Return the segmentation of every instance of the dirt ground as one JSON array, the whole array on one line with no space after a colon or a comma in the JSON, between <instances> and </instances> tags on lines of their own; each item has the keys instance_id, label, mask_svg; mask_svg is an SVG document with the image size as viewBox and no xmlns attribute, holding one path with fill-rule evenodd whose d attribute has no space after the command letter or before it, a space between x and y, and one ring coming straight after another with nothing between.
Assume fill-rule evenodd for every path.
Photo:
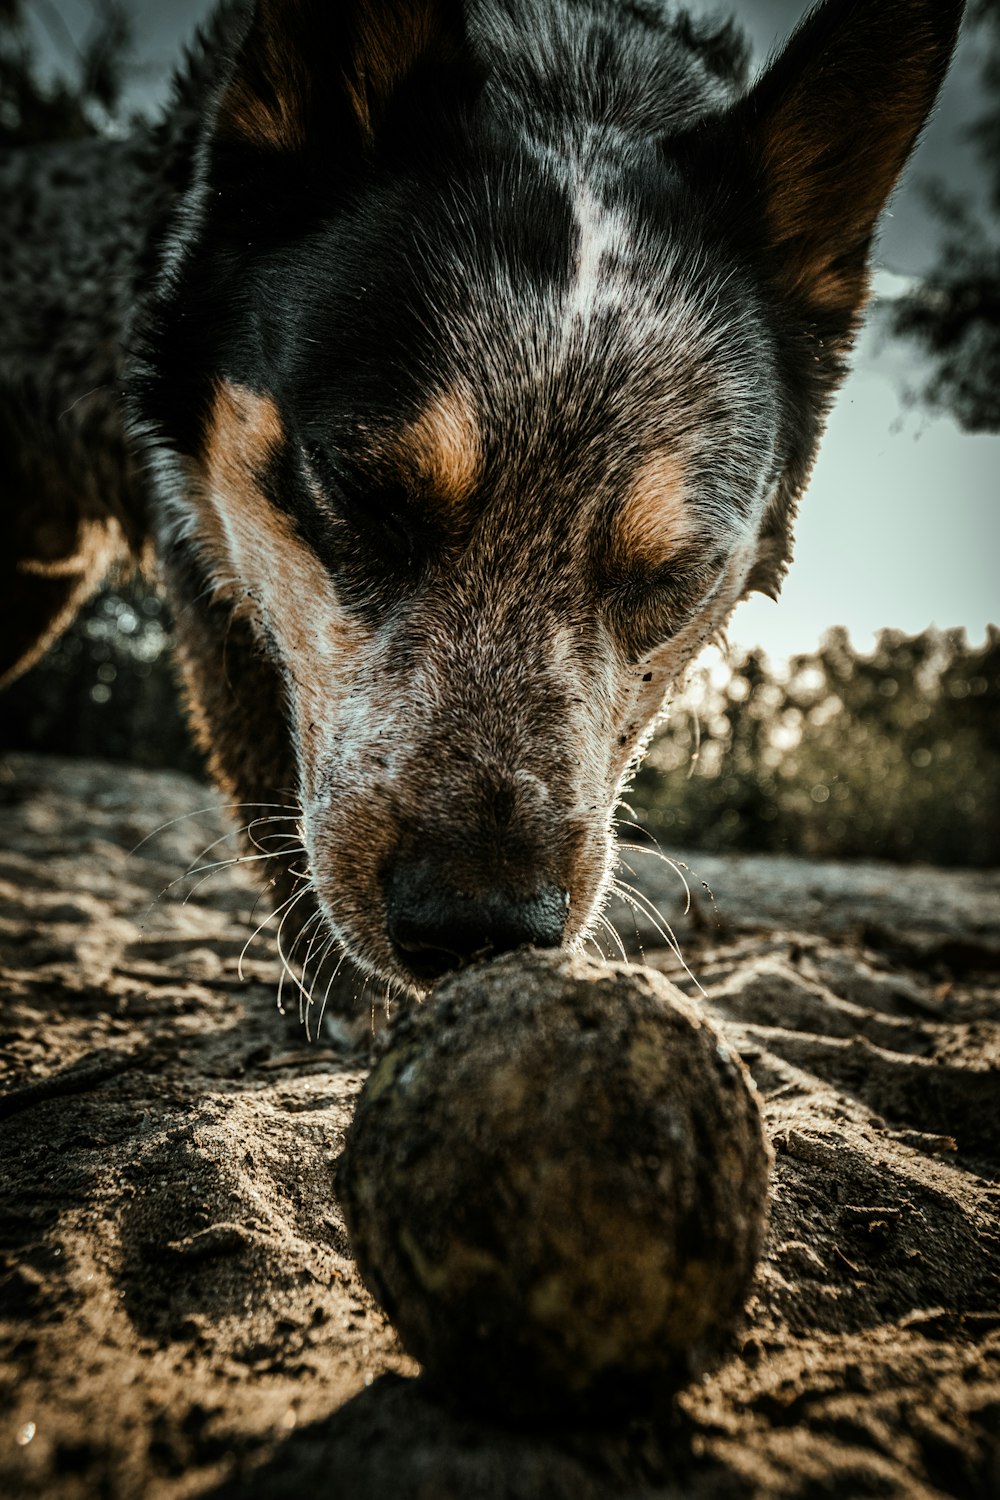
<instances>
[{"instance_id":1,"label":"dirt ground","mask_svg":"<svg viewBox=\"0 0 1000 1500\"><path fill-rule=\"evenodd\" d=\"M0 768L0 1495L51 1500L333 1496L335 1500L595 1500L613 1497L998 1497L1000 1480L1000 876L878 866L812 865L784 859L690 856L691 910L677 875L653 856L627 854L633 882L668 918L716 1019L754 1070L777 1154L770 1233L741 1338L726 1364L682 1395L663 1423L599 1431L517 1431L468 1419L434 1397L361 1287L350 1259L331 1175L366 1067L377 999L354 1027L335 1021L313 1045L274 1006L278 969L265 928L237 972L257 896L246 866L181 879L185 869L228 857L227 826L206 789L179 776L18 755ZM698 994L667 943L623 906L615 912L627 946Z\"/></svg>"}]
</instances>

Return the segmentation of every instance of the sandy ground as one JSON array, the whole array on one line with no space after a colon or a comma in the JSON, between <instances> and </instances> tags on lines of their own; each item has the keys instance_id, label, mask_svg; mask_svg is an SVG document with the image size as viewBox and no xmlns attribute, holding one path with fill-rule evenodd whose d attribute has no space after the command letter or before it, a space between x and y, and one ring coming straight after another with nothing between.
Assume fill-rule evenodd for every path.
<instances>
[{"instance_id":1,"label":"sandy ground","mask_svg":"<svg viewBox=\"0 0 1000 1500\"><path fill-rule=\"evenodd\" d=\"M371 1007L354 1029L335 1022L313 1046L273 1008L278 969L264 931L237 972L256 895L245 867L177 879L227 827L208 793L183 777L23 756L0 767L0 1495L61 1497L348 1497L352 1500L589 1500L593 1497L998 1496L1000 1487L1000 879L995 875L690 856L691 910L676 875L652 856L627 854L637 885L670 921L712 1014L744 1054L760 1086L777 1155L771 1230L741 1338L723 1367L683 1394L663 1424L598 1431L524 1431L471 1421L436 1401L356 1279L331 1174L367 1064ZM625 944L696 991L651 924L618 909ZM222 842L201 863L227 856Z\"/></svg>"}]
</instances>

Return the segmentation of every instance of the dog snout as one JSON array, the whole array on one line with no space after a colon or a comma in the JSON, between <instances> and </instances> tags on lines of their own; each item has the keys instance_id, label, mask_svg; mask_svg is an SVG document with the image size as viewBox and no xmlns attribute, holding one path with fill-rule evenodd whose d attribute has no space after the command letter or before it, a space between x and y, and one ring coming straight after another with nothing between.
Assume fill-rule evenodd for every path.
<instances>
[{"instance_id":1,"label":"dog snout","mask_svg":"<svg viewBox=\"0 0 1000 1500\"><path fill-rule=\"evenodd\" d=\"M546 883L524 896L499 887L472 893L455 887L439 869L426 863L401 860L394 865L386 885L387 933L398 961L421 981L431 983L447 972L477 960L525 946L556 948L562 941L569 909L569 893Z\"/></svg>"}]
</instances>

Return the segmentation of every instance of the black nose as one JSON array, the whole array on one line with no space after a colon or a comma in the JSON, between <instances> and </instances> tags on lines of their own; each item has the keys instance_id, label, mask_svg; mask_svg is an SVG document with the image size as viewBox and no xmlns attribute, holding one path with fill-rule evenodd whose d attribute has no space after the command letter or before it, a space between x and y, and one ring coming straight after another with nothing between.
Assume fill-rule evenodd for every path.
<instances>
[{"instance_id":1,"label":"black nose","mask_svg":"<svg viewBox=\"0 0 1000 1500\"><path fill-rule=\"evenodd\" d=\"M393 949L404 966L419 978L429 982L470 962L529 945L545 949L560 946L569 909L569 893L547 884L526 897L495 889L471 895L452 887L437 867L403 861L394 866L387 883L387 930Z\"/></svg>"}]
</instances>

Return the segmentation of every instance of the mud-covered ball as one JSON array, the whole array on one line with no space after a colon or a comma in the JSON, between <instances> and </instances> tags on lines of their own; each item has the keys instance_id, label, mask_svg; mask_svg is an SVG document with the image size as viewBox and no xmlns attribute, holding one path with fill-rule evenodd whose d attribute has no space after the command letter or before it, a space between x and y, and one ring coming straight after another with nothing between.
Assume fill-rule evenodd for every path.
<instances>
[{"instance_id":1,"label":"mud-covered ball","mask_svg":"<svg viewBox=\"0 0 1000 1500\"><path fill-rule=\"evenodd\" d=\"M653 971L596 963L568 953L522 952L449 977L424 1004L400 1016L361 1095L338 1170L338 1189L360 1273L414 1357L465 1401L520 1418L653 1412L724 1350L741 1313L764 1233L770 1156L752 1083L740 1059L671 984Z\"/></svg>"}]
</instances>

